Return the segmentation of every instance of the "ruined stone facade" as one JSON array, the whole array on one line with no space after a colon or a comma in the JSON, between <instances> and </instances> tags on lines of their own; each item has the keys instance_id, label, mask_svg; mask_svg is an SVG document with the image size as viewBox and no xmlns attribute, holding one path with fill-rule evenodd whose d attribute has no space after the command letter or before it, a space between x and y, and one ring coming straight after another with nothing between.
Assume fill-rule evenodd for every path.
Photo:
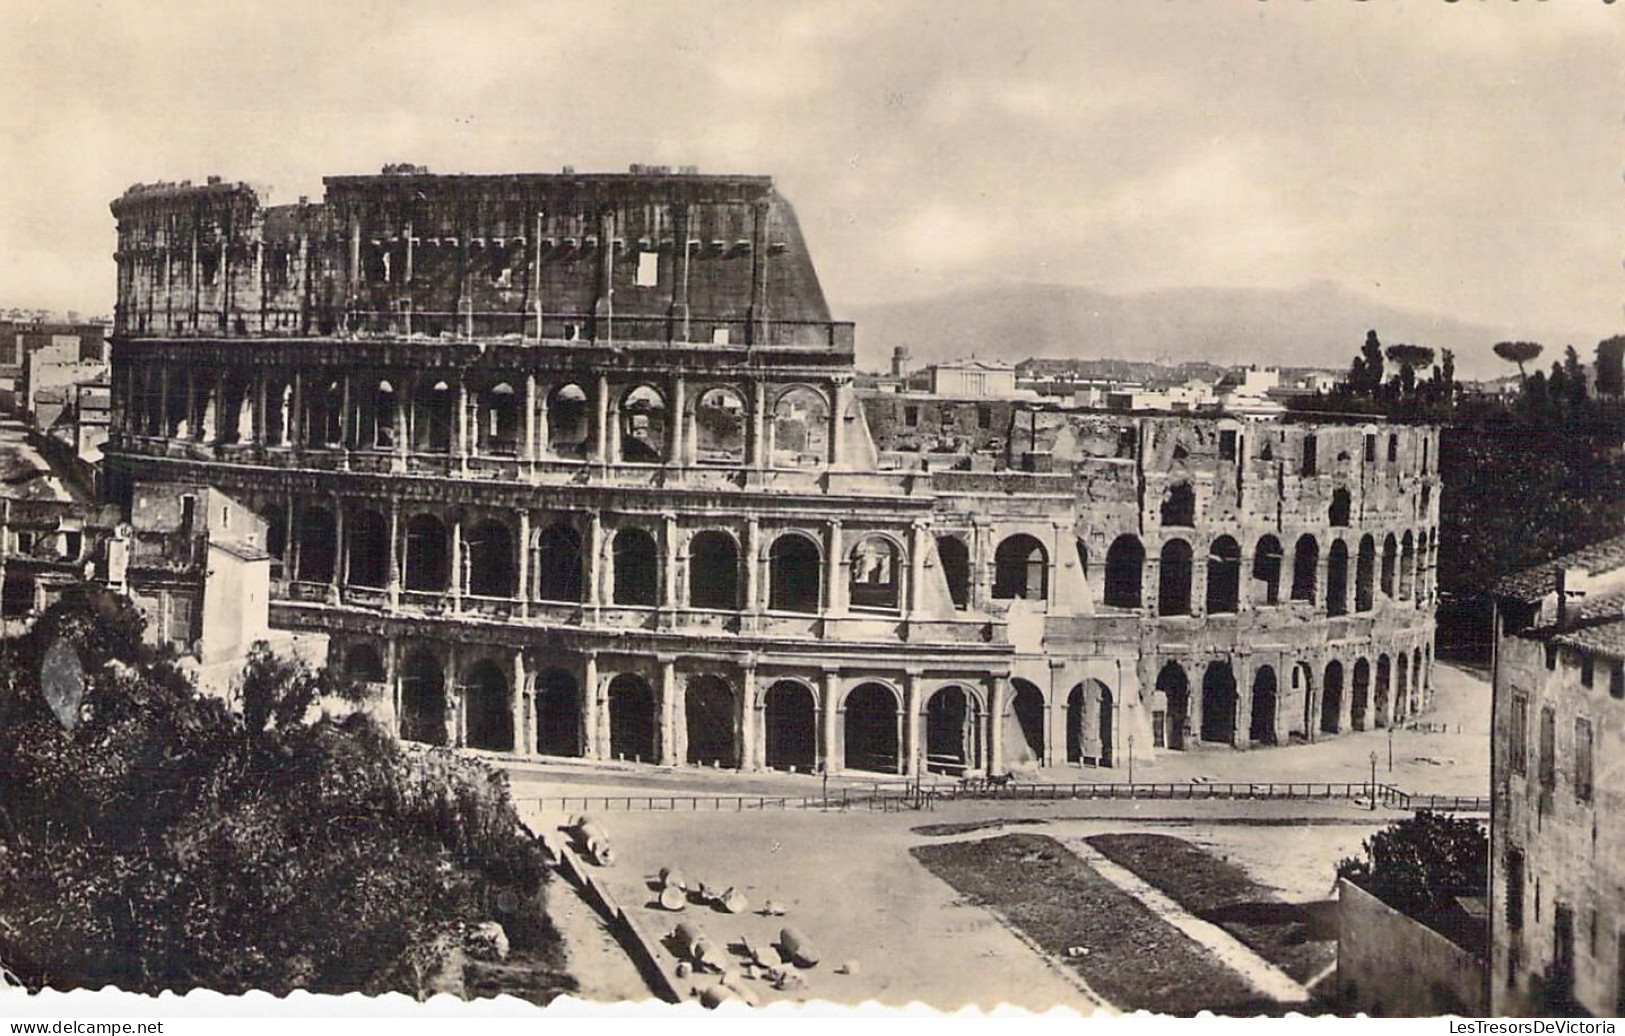
<instances>
[{"instance_id":1,"label":"ruined stone facade","mask_svg":"<svg viewBox=\"0 0 1625 1036\"><path fill-rule=\"evenodd\" d=\"M113 204L120 231L110 475L139 535L207 537L216 515L183 502L213 487L257 513L275 559L273 625L330 633L333 664L377 688L406 737L519 752L756 769L996 772L1038 764L1111 764L1205 744L1247 747L1392 722L1424 706L1431 655L1438 491L1436 431L1068 413L1018 401L951 400L854 391L852 326L832 320L792 210L767 178L639 169L615 175L434 176L409 168L329 180L323 202L266 208L245 184L138 186Z\"/></svg>"}]
</instances>

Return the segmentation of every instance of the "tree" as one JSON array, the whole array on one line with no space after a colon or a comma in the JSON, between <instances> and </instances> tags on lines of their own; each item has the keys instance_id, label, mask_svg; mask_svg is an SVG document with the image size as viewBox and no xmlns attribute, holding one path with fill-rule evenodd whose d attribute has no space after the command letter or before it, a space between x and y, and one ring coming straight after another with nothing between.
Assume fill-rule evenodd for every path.
<instances>
[{"instance_id":1,"label":"tree","mask_svg":"<svg viewBox=\"0 0 1625 1036\"><path fill-rule=\"evenodd\" d=\"M1408 344L1397 344L1387 347L1386 354L1388 359L1399 365L1400 388L1402 395L1409 396L1414 392L1416 383L1415 374L1417 368L1424 368L1432 364L1435 353L1432 348Z\"/></svg>"},{"instance_id":2,"label":"tree","mask_svg":"<svg viewBox=\"0 0 1625 1036\"><path fill-rule=\"evenodd\" d=\"M1523 341L1504 341L1494 345L1493 350L1498 357L1508 362L1517 364L1521 379L1526 380L1525 364L1537 358L1543 350L1543 346L1538 343Z\"/></svg>"},{"instance_id":3,"label":"tree","mask_svg":"<svg viewBox=\"0 0 1625 1036\"><path fill-rule=\"evenodd\" d=\"M1362 376L1359 384L1351 386L1357 394L1376 399L1383 385L1384 364L1383 349L1375 329L1368 331L1359 362Z\"/></svg>"},{"instance_id":4,"label":"tree","mask_svg":"<svg viewBox=\"0 0 1625 1036\"><path fill-rule=\"evenodd\" d=\"M1599 342L1596 348L1595 381L1597 394L1617 397L1625 393L1625 336L1615 336Z\"/></svg>"},{"instance_id":5,"label":"tree","mask_svg":"<svg viewBox=\"0 0 1625 1036\"><path fill-rule=\"evenodd\" d=\"M1587 376L1573 345L1568 345L1565 349L1563 364L1568 404L1575 409L1583 407L1587 397Z\"/></svg>"},{"instance_id":6,"label":"tree","mask_svg":"<svg viewBox=\"0 0 1625 1036\"><path fill-rule=\"evenodd\" d=\"M1487 894L1489 851L1488 835L1478 822L1422 809L1413 816L1393 823L1364 842L1365 859L1347 858L1337 865L1337 875L1352 881L1393 907L1420 918L1453 912L1457 896L1482 896Z\"/></svg>"}]
</instances>

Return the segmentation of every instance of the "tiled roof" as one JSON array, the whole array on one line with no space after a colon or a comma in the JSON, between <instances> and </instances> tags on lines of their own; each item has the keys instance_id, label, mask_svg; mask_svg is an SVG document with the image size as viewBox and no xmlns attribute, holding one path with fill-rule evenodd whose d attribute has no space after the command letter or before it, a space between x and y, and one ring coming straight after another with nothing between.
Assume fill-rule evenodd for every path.
<instances>
[{"instance_id":1,"label":"tiled roof","mask_svg":"<svg viewBox=\"0 0 1625 1036\"><path fill-rule=\"evenodd\" d=\"M1555 644L1625 660L1625 591L1584 599L1580 604L1578 617L1564 630L1553 627L1531 631L1532 635Z\"/></svg>"},{"instance_id":2,"label":"tiled roof","mask_svg":"<svg viewBox=\"0 0 1625 1036\"><path fill-rule=\"evenodd\" d=\"M1554 572L1560 568L1582 568L1591 576L1625 567L1625 535L1592 544L1542 564L1506 576L1496 586L1496 595L1533 603L1555 589Z\"/></svg>"}]
</instances>

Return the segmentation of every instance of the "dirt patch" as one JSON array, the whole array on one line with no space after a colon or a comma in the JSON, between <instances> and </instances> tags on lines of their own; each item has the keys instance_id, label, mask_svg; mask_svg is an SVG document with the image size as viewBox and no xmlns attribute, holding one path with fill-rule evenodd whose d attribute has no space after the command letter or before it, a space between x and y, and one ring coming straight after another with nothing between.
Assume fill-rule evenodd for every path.
<instances>
[{"instance_id":1,"label":"dirt patch","mask_svg":"<svg viewBox=\"0 0 1625 1036\"><path fill-rule=\"evenodd\" d=\"M1336 936L1335 903L1288 903L1237 867L1180 838L1161 834L1099 834L1085 839L1086 843L1114 862L1131 871L1193 915L1217 925L1298 982L1306 982L1336 961Z\"/></svg>"},{"instance_id":2,"label":"dirt patch","mask_svg":"<svg viewBox=\"0 0 1625 1036\"><path fill-rule=\"evenodd\" d=\"M910 850L921 863L973 902L991 908L1045 951L1074 968L1089 985L1119 1009L1190 1015L1205 1010L1233 1014L1253 1014L1275 1010L1275 1004L1261 998L1241 977L1214 959L1206 950L1095 872L1053 838L1031 834L1011 834L983 840L917 846Z\"/></svg>"}]
</instances>

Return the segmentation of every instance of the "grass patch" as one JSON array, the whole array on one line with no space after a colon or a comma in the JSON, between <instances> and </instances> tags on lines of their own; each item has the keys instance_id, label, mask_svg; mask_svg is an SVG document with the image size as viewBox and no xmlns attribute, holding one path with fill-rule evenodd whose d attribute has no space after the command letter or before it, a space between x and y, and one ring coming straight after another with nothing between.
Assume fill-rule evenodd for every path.
<instances>
[{"instance_id":1,"label":"grass patch","mask_svg":"<svg viewBox=\"0 0 1625 1036\"><path fill-rule=\"evenodd\" d=\"M910 832L930 837L943 837L970 833L982 830L1000 830L1010 826L1030 826L1046 824L1049 820L1038 818L1007 818L993 820L937 823L923 825L912 828Z\"/></svg>"},{"instance_id":2,"label":"grass patch","mask_svg":"<svg viewBox=\"0 0 1625 1036\"><path fill-rule=\"evenodd\" d=\"M910 851L922 864L972 902L992 908L1037 945L1075 969L1087 983L1119 1009L1190 1015L1205 1010L1235 1014L1260 1014L1276 1007L1200 946L1098 874L1051 837L1031 834L1008 834L988 839L917 846ZM1067 957L1068 947L1085 947L1087 955Z\"/></svg>"},{"instance_id":3,"label":"grass patch","mask_svg":"<svg viewBox=\"0 0 1625 1036\"><path fill-rule=\"evenodd\" d=\"M1235 866L1182 839L1168 835L1135 833L1090 836L1085 841L1112 861L1128 869L1195 916L1215 924L1295 980L1305 983L1336 960L1335 904L1295 904L1286 902Z\"/></svg>"}]
</instances>

